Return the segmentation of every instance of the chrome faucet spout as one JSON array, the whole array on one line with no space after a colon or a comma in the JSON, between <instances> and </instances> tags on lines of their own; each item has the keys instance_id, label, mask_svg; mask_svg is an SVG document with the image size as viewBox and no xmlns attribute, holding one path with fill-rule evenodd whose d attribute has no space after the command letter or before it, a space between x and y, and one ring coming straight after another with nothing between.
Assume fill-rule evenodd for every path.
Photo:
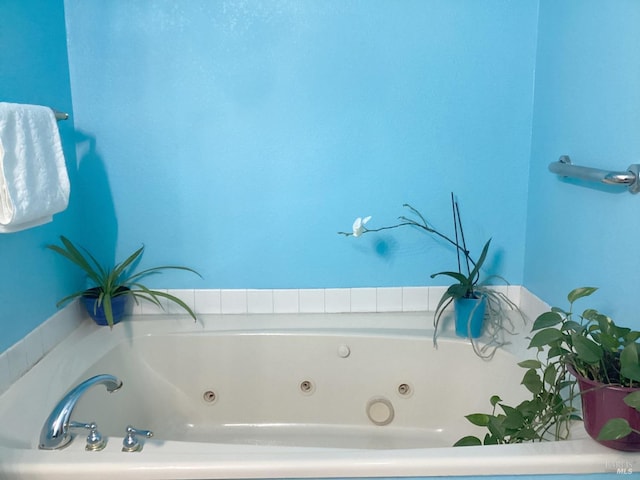
<instances>
[{"instance_id":1,"label":"chrome faucet spout","mask_svg":"<svg viewBox=\"0 0 640 480\"><path fill-rule=\"evenodd\" d=\"M78 385L65 395L53 410L45 422L41 431L40 437L39 448L50 450L64 448L72 439L70 431L71 426L70 417L77 402L90 387L101 384L105 386L108 392L113 392L118 390L122 385L122 381L112 375L105 374L101 374L86 380Z\"/></svg>"}]
</instances>

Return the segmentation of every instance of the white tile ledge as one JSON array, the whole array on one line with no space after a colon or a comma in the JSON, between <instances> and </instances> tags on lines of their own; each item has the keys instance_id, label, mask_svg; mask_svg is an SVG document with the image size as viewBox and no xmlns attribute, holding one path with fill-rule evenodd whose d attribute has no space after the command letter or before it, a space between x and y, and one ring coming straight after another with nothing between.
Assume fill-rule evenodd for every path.
<instances>
[{"instance_id":1,"label":"white tile ledge","mask_svg":"<svg viewBox=\"0 0 640 480\"><path fill-rule=\"evenodd\" d=\"M369 288L288 289L262 290L258 289L212 290L166 290L170 293L180 297L198 314L277 313L347 313L430 311L434 311L446 287L373 287ZM496 287L504 290L510 299L519 305L522 294L520 286ZM150 313L159 313L157 308L148 310L144 305L140 305L135 313L141 314ZM179 309L171 311L176 314Z\"/></svg>"},{"instance_id":2,"label":"white tile ledge","mask_svg":"<svg viewBox=\"0 0 640 480\"><path fill-rule=\"evenodd\" d=\"M0 354L0 394L7 390L9 386L27 372L36 364L52 349L80 325L86 318L78 302L73 302L57 312L16 343Z\"/></svg>"}]
</instances>

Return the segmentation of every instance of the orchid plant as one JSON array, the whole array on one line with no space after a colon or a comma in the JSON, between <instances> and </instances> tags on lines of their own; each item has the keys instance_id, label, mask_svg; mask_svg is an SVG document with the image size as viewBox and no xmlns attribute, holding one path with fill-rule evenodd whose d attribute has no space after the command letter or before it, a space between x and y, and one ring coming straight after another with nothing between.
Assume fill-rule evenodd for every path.
<instances>
[{"instance_id":1,"label":"orchid plant","mask_svg":"<svg viewBox=\"0 0 640 480\"><path fill-rule=\"evenodd\" d=\"M351 232L337 232L348 237L360 237L366 234L404 227L410 227L417 228L444 241L456 249L457 263L457 271L443 271L431 274L431 278L442 276L450 277L457 282L449 286L440 299L435 311L434 322L434 343L435 345L440 322L445 311L454 300L462 298L478 298L482 296L487 297L487 329L489 340L483 347L472 341L476 353L485 358L492 357L497 347L504 344L502 331L512 332L512 326L505 305L511 310L519 311L518 307L504 294L487 286L487 280L498 277L494 275L480 283L480 275L481 269L488 256L491 239L486 241L477 260L473 258L467 246L458 203L453 193L451 193L451 201L454 224L454 233L453 237L439 231L429 223L419 210L408 204L402 205L409 210L411 216L399 216L397 224L375 228L367 227L373 216L360 217L356 218L353 224Z\"/></svg>"}]
</instances>

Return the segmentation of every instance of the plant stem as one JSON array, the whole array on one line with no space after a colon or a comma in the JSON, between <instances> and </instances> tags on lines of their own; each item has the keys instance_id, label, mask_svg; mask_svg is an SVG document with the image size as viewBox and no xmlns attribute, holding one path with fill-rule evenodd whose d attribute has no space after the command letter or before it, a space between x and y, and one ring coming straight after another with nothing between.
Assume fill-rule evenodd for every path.
<instances>
[{"instance_id":1,"label":"plant stem","mask_svg":"<svg viewBox=\"0 0 640 480\"><path fill-rule=\"evenodd\" d=\"M459 225L462 243L463 245L464 251L467 251L466 242L465 238L461 219L459 209L458 202L454 202L454 206L456 214L455 218L456 218ZM465 257L466 259L467 273L469 276L471 269L469 263L469 256L467 255ZM453 194L452 197L453 200Z\"/></svg>"},{"instance_id":2,"label":"plant stem","mask_svg":"<svg viewBox=\"0 0 640 480\"><path fill-rule=\"evenodd\" d=\"M455 243L459 245L458 228L458 222L456 219L456 213L455 202L453 192L451 192L451 201L453 214L453 218L455 238ZM460 250L458 249L456 250L457 256L457 260L458 272L461 273Z\"/></svg>"},{"instance_id":3,"label":"plant stem","mask_svg":"<svg viewBox=\"0 0 640 480\"><path fill-rule=\"evenodd\" d=\"M408 204L404 204L403 206L408 208L421 219L422 223L420 223L412 219L402 216L398 217L401 223L394 225L381 227L374 229L365 228L364 233L373 232L377 232L394 229L405 226L412 226L417 227L429 233L437 236L456 248L457 254L462 253L465 257L469 266L469 263L475 267L476 263L470 256L470 252L466 248L466 244L464 247L452 239L431 227L428 226L428 224L422 215L415 208ZM353 236L353 233L347 232L338 232L338 234L349 236Z\"/></svg>"}]
</instances>

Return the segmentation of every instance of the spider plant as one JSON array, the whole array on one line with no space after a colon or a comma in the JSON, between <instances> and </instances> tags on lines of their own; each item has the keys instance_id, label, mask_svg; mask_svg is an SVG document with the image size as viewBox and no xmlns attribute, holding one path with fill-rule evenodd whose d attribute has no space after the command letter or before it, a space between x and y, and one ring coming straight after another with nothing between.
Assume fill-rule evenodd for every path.
<instances>
[{"instance_id":1,"label":"spider plant","mask_svg":"<svg viewBox=\"0 0 640 480\"><path fill-rule=\"evenodd\" d=\"M47 245L47 248L57 253L77 266L86 274L93 286L87 289L77 291L66 296L56 303L58 307L78 297L86 297L94 299L92 313L96 313L98 309L103 308L107 323L111 328L118 319L114 318L112 300L118 297L127 295L133 298L136 302L140 299L147 300L162 308L161 297L178 305L183 309L195 320L196 316L192 309L182 300L164 291L152 290L140 282L142 278L169 269L189 271L200 276L196 271L190 268L181 266L162 266L149 268L135 273L135 266L139 263L144 251L144 246L140 247L123 261L110 267L105 267L86 249L82 247L78 248L66 236L60 236L61 245Z\"/></svg>"}]
</instances>

